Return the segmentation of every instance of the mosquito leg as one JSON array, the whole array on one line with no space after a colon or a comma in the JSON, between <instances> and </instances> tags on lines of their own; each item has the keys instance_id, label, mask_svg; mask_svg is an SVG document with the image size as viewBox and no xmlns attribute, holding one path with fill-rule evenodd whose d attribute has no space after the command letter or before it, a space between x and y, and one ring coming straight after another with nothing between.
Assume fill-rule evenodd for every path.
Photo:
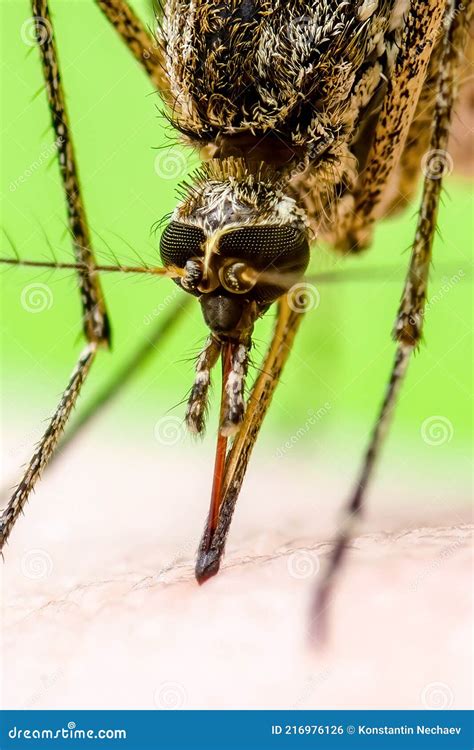
<instances>
[{"instance_id":1,"label":"mosquito leg","mask_svg":"<svg viewBox=\"0 0 474 750\"><path fill-rule=\"evenodd\" d=\"M253 448L265 416L267 412L284 366L290 353L294 339L303 317L301 301L296 305L291 303L291 292L280 300L277 320L271 343L260 373L252 390L244 420L235 438L227 458L219 516L215 528L211 525L212 518L208 520L199 549L195 572L197 582L202 583L218 572L233 514Z\"/></svg>"},{"instance_id":2,"label":"mosquito leg","mask_svg":"<svg viewBox=\"0 0 474 750\"><path fill-rule=\"evenodd\" d=\"M223 385L223 413L222 411L220 430L221 434L228 437L233 435L237 432L244 417L245 408L244 395L245 383L248 367L248 361L249 347L242 343L231 344L231 353L229 373L227 380Z\"/></svg>"},{"instance_id":3,"label":"mosquito leg","mask_svg":"<svg viewBox=\"0 0 474 750\"><path fill-rule=\"evenodd\" d=\"M207 402L210 384L210 374L219 357L221 350L221 344L212 336L210 336L197 361L195 382L192 388L188 403L185 419L189 431L194 434L201 434L204 429L205 417L207 406Z\"/></svg>"},{"instance_id":4,"label":"mosquito leg","mask_svg":"<svg viewBox=\"0 0 474 750\"><path fill-rule=\"evenodd\" d=\"M164 53L160 44L148 33L135 13L124 0L94 0L118 33L136 59L143 67L154 85L166 99L169 93L169 83L167 77L164 60Z\"/></svg>"},{"instance_id":5,"label":"mosquito leg","mask_svg":"<svg viewBox=\"0 0 474 750\"><path fill-rule=\"evenodd\" d=\"M389 181L386 189L381 197L378 211L384 218L401 212L416 198L420 180L420 163L429 149L431 124L432 124L436 97L436 91L443 40L441 39L435 46L431 55L426 77L421 90L413 120L410 126L405 144L400 157L399 163L394 175Z\"/></svg>"},{"instance_id":6,"label":"mosquito leg","mask_svg":"<svg viewBox=\"0 0 474 750\"><path fill-rule=\"evenodd\" d=\"M174 305L170 306L169 312L161 317L151 334L120 367L115 374L81 411L60 440L56 451L50 458L49 462L45 469L49 468L59 457L63 456L64 452L87 425L92 420L117 396L152 355L156 353L156 345L161 345L180 320L191 302L191 297L180 293L180 300ZM10 491L4 488L0 492L0 504L4 503Z\"/></svg>"},{"instance_id":7,"label":"mosquito leg","mask_svg":"<svg viewBox=\"0 0 474 750\"><path fill-rule=\"evenodd\" d=\"M311 614L311 634L315 633L319 637L324 636L324 628L326 623L325 614L334 583L334 578L342 563L357 520L361 517L364 507L366 492L387 431L389 427L393 411L402 382L408 366L411 353L414 347L410 344L400 344L397 349L388 387L373 431L371 435L358 480L348 502L343 510L343 518L339 532L336 538L322 582L319 587L313 606Z\"/></svg>"},{"instance_id":8,"label":"mosquito leg","mask_svg":"<svg viewBox=\"0 0 474 750\"><path fill-rule=\"evenodd\" d=\"M370 245L375 221L408 200L419 179L419 155L427 150L433 108L432 75L439 68L440 31L446 0L414 0L410 5L400 42L400 46L394 68L387 81L380 111L361 123L360 133L350 147L356 163L344 159L345 168L338 186L324 195L318 170L311 168L301 175L296 175L290 184L305 209L312 228L334 247L344 252L357 252ZM337 193L343 194L340 200L334 199ZM411 174L414 165L416 175Z\"/></svg>"},{"instance_id":9,"label":"mosquito leg","mask_svg":"<svg viewBox=\"0 0 474 750\"><path fill-rule=\"evenodd\" d=\"M439 37L447 6L453 4L444 0L413 0L407 13L398 56L392 73L367 160L367 164L359 179L355 192L355 202L351 221L346 230L344 249L355 250L365 247L370 243L373 225L383 212L383 204L390 178L398 164L405 146L432 55Z\"/></svg>"},{"instance_id":10,"label":"mosquito leg","mask_svg":"<svg viewBox=\"0 0 474 750\"><path fill-rule=\"evenodd\" d=\"M3 512L0 521L0 550L4 545L18 516L21 512L42 471L52 455L91 366L99 346L109 346L110 331L100 283L95 269L96 265L91 245L87 222L81 197L72 141L70 134L54 39L53 27L47 0L32 0L32 9L36 27L36 35L41 58L46 89L56 141L59 164L67 206L69 227L72 237L77 264L83 311L83 327L88 343L79 358L78 362L56 411L28 466L24 475Z\"/></svg>"},{"instance_id":11,"label":"mosquito leg","mask_svg":"<svg viewBox=\"0 0 474 750\"><path fill-rule=\"evenodd\" d=\"M387 430L411 354L421 339L429 270L442 184L441 174L428 172L425 177L416 233L408 272L394 329L394 336L398 344L388 389L367 449L357 484L344 510L345 517L331 553L327 568L314 603L312 626L317 633L324 634L325 614L334 584L334 579L341 566L354 525L363 513L367 489ZM437 84L437 93L430 140L430 150L437 153L445 153L448 144L450 125L455 93L455 76L469 20L465 5L457 1L450 2L450 11L443 39L443 48Z\"/></svg>"},{"instance_id":12,"label":"mosquito leg","mask_svg":"<svg viewBox=\"0 0 474 750\"><path fill-rule=\"evenodd\" d=\"M30 494L55 449L61 434L75 404L82 386L89 372L97 350L98 344L90 341L86 346L81 354L57 408L24 473L8 504L0 516L0 552L6 542L17 518L22 512Z\"/></svg>"},{"instance_id":13,"label":"mosquito leg","mask_svg":"<svg viewBox=\"0 0 474 750\"><path fill-rule=\"evenodd\" d=\"M83 310L83 324L87 340L107 345L110 339L110 330L100 283L98 276L91 270L96 264L90 241L90 236L82 199L72 139L70 132L54 38L53 27L47 0L32 0L32 10L36 23L37 40L41 58L46 90L56 141L59 164L68 211L68 221L77 262L82 266L78 272ZM50 32L45 34L45 28Z\"/></svg>"},{"instance_id":14,"label":"mosquito leg","mask_svg":"<svg viewBox=\"0 0 474 750\"><path fill-rule=\"evenodd\" d=\"M151 356L155 354L157 344L161 346L180 320L190 303L192 298L185 295L180 295L180 299L176 304L171 306L167 314L160 319L151 334L126 360L118 369L116 373L92 399L79 414L73 425L69 428L59 444L58 451L61 455L64 450L92 419L96 417L124 388Z\"/></svg>"}]
</instances>

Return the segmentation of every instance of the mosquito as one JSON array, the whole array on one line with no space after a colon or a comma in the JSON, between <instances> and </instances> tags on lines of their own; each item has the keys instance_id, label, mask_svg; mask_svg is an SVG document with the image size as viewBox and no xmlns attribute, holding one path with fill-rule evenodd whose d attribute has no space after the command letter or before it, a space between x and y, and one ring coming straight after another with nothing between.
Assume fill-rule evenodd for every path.
<instances>
[{"instance_id":1,"label":"mosquito","mask_svg":"<svg viewBox=\"0 0 474 750\"><path fill-rule=\"evenodd\" d=\"M387 389L314 604L314 621L321 620L356 522L363 513L367 491L409 362L421 338L431 256L458 74L474 4L465 0L284 0L168 0L158 13L158 35L152 36L124 0L94 0L161 94L168 118L183 142L201 153L204 163L191 179L160 239L161 266L100 265L96 261L86 218L56 51L54 29L47 0L32 0L32 12L56 143L75 260L68 263L26 261L19 258L1 258L3 263L76 270L78 274L86 342L57 408L1 518L0 537L3 548L41 473L51 459L99 350L110 346L111 330L100 279L101 272L140 273L169 278L200 305L210 335L198 360L185 418L190 432L200 434L204 431L212 368L222 362L222 394L210 510L198 552L195 573L200 584L218 572L234 510L255 441L304 316L305 296L301 288L315 238L350 256L370 246L379 220L404 208L414 196L423 173L423 185L415 237L394 330L396 350ZM244 395L254 323L276 304L276 322L269 347L247 403ZM150 346L137 354L137 362L152 351ZM160 334L172 324L172 314Z\"/></svg>"}]
</instances>

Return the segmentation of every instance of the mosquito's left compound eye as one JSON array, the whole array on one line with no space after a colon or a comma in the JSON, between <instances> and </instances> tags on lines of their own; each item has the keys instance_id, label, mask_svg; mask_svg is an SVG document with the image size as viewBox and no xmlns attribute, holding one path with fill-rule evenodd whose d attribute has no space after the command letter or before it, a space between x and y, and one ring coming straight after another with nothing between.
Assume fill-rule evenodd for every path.
<instances>
[{"instance_id":1,"label":"mosquito's left compound eye","mask_svg":"<svg viewBox=\"0 0 474 750\"><path fill-rule=\"evenodd\" d=\"M281 225L250 225L225 233L219 243L219 255L229 259L228 264L224 263L220 275L222 286L228 291L235 294L248 294L249 299L255 300L263 305L270 304L288 290L288 279L301 277L306 270L309 260L309 243L305 231L298 227ZM274 279L270 284L264 277L265 273L274 275Z\"/></svg>"},{"instance_id":2,"label":"mosquito's left compound eye","mask_svg":"<svg viewBox=\"0 0 474 750\"><path fill-rule=\"evenodd\" d=\"M204 232L198 227L179 222L173 221L166 228L162 235L160 242L160 254L162 262L166 266L175 266L179 268L184 268L187 262L192 258L202 255L202 247L205 240Z\"/></svg>"},{"instance_id":3,"label":"mosquito's left compound eye","mask_svg":"<svg viewBox=\"0 0 474 750\"><path fill-rule=\"evenodd\" d=\"M309 243L305 232L298 227L287 225L250 225L228 232L220 239L219 246L220 255L246 261L255 269L260 271L272 269L288 272L304 272L309 262Z\"/></svg>"}]
</instances>

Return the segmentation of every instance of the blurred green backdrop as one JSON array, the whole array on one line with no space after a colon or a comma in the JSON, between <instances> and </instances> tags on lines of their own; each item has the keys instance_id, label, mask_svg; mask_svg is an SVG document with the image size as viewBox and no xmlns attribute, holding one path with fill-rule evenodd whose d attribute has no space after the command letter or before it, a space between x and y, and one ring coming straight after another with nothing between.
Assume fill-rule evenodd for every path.
<instances>
[{"instance_id":1,"label":"blurred green backdrop","mask_svg":"<svg viewBox=\"0 0 474 750\"><path fill-rule=\"evenodd\" d=\"M151 226L174 208L176 187L197 162L186 150L176 151L176 136L162 115L160 102L146 76L91 0L51 0L59 54L87 212L99 260L111 260L111 250L124 261L133 259L131 247L149 260L158 258L158 236L151 234ZM302 437L297 450L312 452L315 444L334 436L341 451L360 452L382 396L394 352L390 334L402 286L416 215L415 205L406 214L379 227L373 249L361 258L346 261L346 267L387 269L377 280L337 283L319 287L320 303L305 320L262 435L265 446L274 449L306 423L309 409L316 411L326 402L331 405L324 419ZM438 462L440 453L420 438L421 425L431 416L440 416L452 425L452 435L443 446L443 461L469 455L471 368L471 282L468 263L472 247L472 193L468 183L453 175L446 182L435 250L424 344L410 367L390 442L404 452L413 451L432 467ZM2 0L2 225L23 258L38 259L50 256L49 242L59 259L71 258L58 170L52 149L53 137L42 80L39 56L32 39L29 3L25 0ZM35 430L56 403L82 344L79 297L73 275L68 272L43 272L20 268L2 271L2 400L4 424L29 424ZM193 357L207 334L196 303L173 335L131 385L107 417L122 439L130 439L136 429L149 429L164 414L184 415L184 405L179 405L193 381ZM170 281L115 275L102 280L113 325L113 352L101 354L84 391L83 404L136 345L146 338L176 290ZM30 312L23 304L26 286L39 283L49 287L52 302L41 312ZM257 326L255 359L264 352L273 314ZM147 23L153 24L149 1L137 0L132 4ZM322 249L314 252L313 268L327 268L333 263ZM8 240L3 236L1 255L12 255Z\"/></svg>"}]
</instances>

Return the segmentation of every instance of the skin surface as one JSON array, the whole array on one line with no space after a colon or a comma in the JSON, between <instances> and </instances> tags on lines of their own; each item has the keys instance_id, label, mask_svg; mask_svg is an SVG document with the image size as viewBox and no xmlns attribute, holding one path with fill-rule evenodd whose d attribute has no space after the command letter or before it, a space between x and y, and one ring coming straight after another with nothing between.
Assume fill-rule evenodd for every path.
<instances>
[{"instance_id":1,"label":"skin surface","mask_svg":"<svg viewBox=\"0 0 474 750\"><path fill-rule=\"evenodd\" d=\"M401 479L397 459L386 465L372 492L369 518L356 536L331 609L326 647L309 648L306 629L311 598L327 557L349 474L336 468L315 471L295 454L277 464L264 453L251 469L237 509L222 570L218 576L199 588L193 578L193 560L209 500L209 468L199 448L182 450L179 464L175 448L153 452L148 444L134 442L126 454L110 432L83 437L45 477L8 545L3 570L3 699L5 707L24 708L441 708L466 708L471 705L469 651L472 605L468 592L471 575L471 545L467 494L455 470L421 480L409 470ZM96 450L101 452L101 468L84 472L84 466ZM11 455L12 468L19 458Z\"/></svg>"}]
</instances>

